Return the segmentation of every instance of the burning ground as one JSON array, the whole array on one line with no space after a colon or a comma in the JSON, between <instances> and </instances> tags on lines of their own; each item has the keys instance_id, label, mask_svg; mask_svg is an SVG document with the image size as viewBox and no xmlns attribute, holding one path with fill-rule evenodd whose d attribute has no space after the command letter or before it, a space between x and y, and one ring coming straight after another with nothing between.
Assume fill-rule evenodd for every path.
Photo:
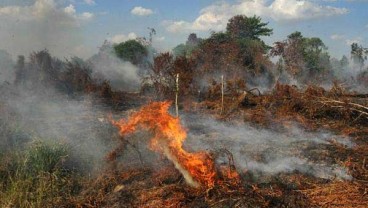
<instances>
[{"instance_id":1,"label":"burning ground","mask_svg":"<svg viewBox=\"0 0 368 208\"><path fill-rule=\"evenodd\" d=\"M3 101L1 107L3 113L2 130L5 140L1 147L4 151L2 156L1 175L5 181L1 190L15 190L1 192L1 204L7 207L28 207L35 202L40 206L73 207L286 207L365 207L367 203L367 139L366 95L353 94L334 89L327 91L321 88L312 86L305 90L300 90L292 86L277 84L274 90L264 95L250 91L240 94L235 100L233 95L225 95L223 109L220 99L186 102L184 106L180 106L179 117L174 116L172 101L149 101L150 97L129 93L112 94L126 99L123 103L113 104L99 93L74 97L53 89L34 90L21 87L8 89L11 85L3 85ZM15 182L7 181L7 177L15 178ZM28 190L22 197L16 194ZM15 165L12 160L20 160Z\"/></svg>"},{"instance_id":2,"label":"burning ground","mask_svg":"<svg viewBox=\"0 0 368 208\"><path fill-rule=\"evenodd\" d=\"M364 206L367 201L364 196L366 189L364 184L357 183L351 174L349 153L356 150L356 145L348 135L337 135L325 130L312 130L289 121L285 121L280 125L269 128L258 128L233 118L231 122L192 113L181 116L187 129L188 137L186 141L185 132L177 119L167 114L168 103L152 103L136 112L127 120L113 121L114 125L118 127L124 142L138 140L143 136L126 137L128 133L142 129L149 129L153 131L153 135L149 141L152 150L161 153L170 166L163 168L162 164L156 163L155 171L143 169L137 180L149 187L144 191L135 192L130 189L130 185L135 186L128 176L120 174L113 195L129 190L139 202L143 196L149 197L139 204L131 201L123 201L131 206L205 206L215 207L232 206L279 206L283 205L299 207L319 206L322 202L316 199L315 191L325 194L326 200L330 197L334 200L330 202L329 206ZM338 183L346 188L344 201L337 200L336 195L327 193L329 186L336 187ZM190 191L183 189L177 190L178 186L185 184ZM189 161L198 161L195 166L190 166ZM159 142L163 138L170 138L165 142ZM212 177L208 184L208 175ZM112 155L116 156L116 150ZM185 201L192 197L191 201ZM116 149L121 152L121 148ZM187 157L191 158L188 162Z\"/></svg>"},{"instance_id":3,"label":"burning ground","mask_svg":"<svg viewBox=\"0 0 368 208\"><path fill-rule=\"evenodd\" d=\"M63 61L50 55L47 50L31 53L29 57L19 56L15 64L9 54L2 52L0 96L0 207L368 207L368 117L367 70L364 65L364 57L368 52L363 46L353 45L352 50L353 63L349 64L347 58L332 62L322 41L318 38L303 37L300 32L292 33L285 41L275 43L272 51L258 36L270 36L272 32L260 18L238 15L229 20L229 27L223 32L215 32L207 39L198 38L195 33L190 35L186 44L176 48L178 53L157 53L152 47L152 36L157 32L150 27L150 37L113 44L106 41L96 55L87 60L75 57ZM243 30L251 22L265 33L249 37ZM270 56L281 58L278 63L271 62Z\"/></svg>"},{"instance_id":4,"label":"burning ground","mask_svg":"<svg viewBox=\"0 0 368 208\"><path fill-rule=\"evenodd\" d=\"M254 117L255 111L261 111L264 107L259 100L266 99L270 102L280 102L281 97L255 96L248 97L259 104L250 108L246 105L240 104L237 110L225 116L213 113L210 103L203 104L194 111L182 112L180 119L170 115L168 102L154 102L134 111L124 119L111 121L120 133L120 146L108 154L113 174L106 173L95 182L93 188L83 193L88 197L80 206L110 206L157 207L161 206L184 207L270 207L288 206L293 207L365 207L367 203L366 136L365 119L352 126L346 126L346 121L322 118L310 119L301 112L289 111L275 117L269 117L268 113L258 112L258 124L246 119L250 112ZM162 156L152 159L152 155L146 155L145 151L155 152ZM299 92L304 96L312 96L307 92ZM322 120L325 126L319 125ZM127 153L130 159L126 162ZM285 102L283 107L287 107Z\"/></svg>"}]
</instances>

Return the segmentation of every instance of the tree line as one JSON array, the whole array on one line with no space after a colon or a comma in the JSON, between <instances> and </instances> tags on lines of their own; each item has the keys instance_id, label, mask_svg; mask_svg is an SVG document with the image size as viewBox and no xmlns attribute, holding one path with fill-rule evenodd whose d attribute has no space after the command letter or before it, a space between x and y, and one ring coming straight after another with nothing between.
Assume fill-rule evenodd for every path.
<instances>
[{"instance_id":1,"label":"tree line","mask_svg":"<svg viewBox=\"0 0 368 208\"><path fill-rule=\"evenodd\" d=\"M352 79L356 82L368 86L368 70L363 67L367 58L368 49L356 43L351 44L351 60L344 56L339 60L330 57L327 47L319 37L306 37L300 32L296 31L287 36L285 40L275 42L272 46L267 45L261 38L273 35L273 29L269 28L267 23L257 16L248 17L244 15L237 15L229 19L225 31L214 32L207 38L199 38L195 33L191 33L185 43L177 45L171 52L158 53L152 46L152 40L157 31L150 27L149 38L140 38L111 45L105 43L103 47L111 47L116 56L122 60L127 61L138 67L141 78L141 91L145 93L153 93L160 99L172 98L175 94L175 76L180 73L180 84L179 95L191 97L198 97L203 96L208 99L218 95L221 83L220 76L225 77L226 85L225 93L240 94L250 86L270 88L277 82L290 83L294 81L302 85L326 83L330 83L334 80L344 80ZM47 50L31 53L27 63L24 56L19 56L15 67L16 73L15 83L29 86L41 83L54 85L59 89L70 94L81 92L97 92L106 97L111 96L111 87L108 80L103 78L97 79L91 75L91 68L83 60L76 58L64 61L51 57ZM357 77L350 78L349 73L350 67L358 69Z\"/></svg>"}]
</instances>

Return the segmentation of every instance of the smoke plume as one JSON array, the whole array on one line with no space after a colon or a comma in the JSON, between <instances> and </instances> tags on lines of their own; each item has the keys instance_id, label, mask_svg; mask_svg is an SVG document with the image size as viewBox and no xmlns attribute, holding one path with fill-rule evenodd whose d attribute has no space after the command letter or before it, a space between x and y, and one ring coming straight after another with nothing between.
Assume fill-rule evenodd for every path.
<instances>
[{"instance_id":1,"label":"smoke plume","mask_svg":"<svg viewBox=\"0 0 368 208\"><path fill-rule=\"evenodd\" d=\"M89 61L90 64L95 76L99 77L101 75L110 81L111 86L114 90L131 91L138 91L140 86L140 77L138 76L139 68L129 62L124 61L117 57L112 47L109 43L105 43L100 49L98 53L90 58Z\"/></svg>"},{"instance_id":2,"label":"smoke plume","mask_svg":"<svg viewBox=\"0 0 368 208\"><path fill-rule=\"evenodd\" d=\"M213 150L225 148L229 150L233 155L238 169L242 172L249 171L256 175L265 174L274 175L280 173L290 173L296 171L322 178L327 178L352 179L346 169L334 163L332 158L317 157L327 150L333 141L347 148L351 148L355 145L347 138L324 131L316 132L307 132L297 125L293 123L289 128L282 130L259 129L244 123L240 124L228 123L220 122L215 120L192 115L185 115L183 118L184 125L189 129L189 133L186 148L191 148L195 151L206 149ZM217 161L221 163L226 161Z\"/></svg>"}]
</instances>

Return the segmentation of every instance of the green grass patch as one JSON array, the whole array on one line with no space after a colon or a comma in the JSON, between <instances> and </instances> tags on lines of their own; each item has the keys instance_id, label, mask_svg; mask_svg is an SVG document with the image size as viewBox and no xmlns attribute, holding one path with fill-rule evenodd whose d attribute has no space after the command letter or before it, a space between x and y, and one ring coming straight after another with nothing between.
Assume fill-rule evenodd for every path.
<instances>
[{"instance_id":1,"label":"green grass patch","mask_svg":"<svg viewBox=\"0 0 368 208\"><path fill-rule=\"evenodd\" d=\"M62 144L38 141L33 143L28 147L22 150L16 150L6 155L2 155L0 167L0 197L0 207L15 207L20 208L27 207L59 207L59 205L65 206L79 191L81 187L81 175L74 170L68 169L66 165L68 158L69 146Z\"/></svg>"}]
</instances>

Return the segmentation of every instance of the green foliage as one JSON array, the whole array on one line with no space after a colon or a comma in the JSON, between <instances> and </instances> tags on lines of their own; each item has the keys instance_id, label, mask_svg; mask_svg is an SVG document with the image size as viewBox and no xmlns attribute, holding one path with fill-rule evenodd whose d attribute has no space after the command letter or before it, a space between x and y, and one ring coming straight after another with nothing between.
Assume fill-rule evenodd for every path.
<instances>
[{"instance_id":1,"label":"green foliage","mask_svg":"<svg viewBox=\"0 0 368 208\"><path fill-rule=\"evenodd\" d=\"M358 43L353 43L351 46L351 56L353 60L354 64L355 64L361 69L362 69L364 65L364 61L367 60L368 50L368 48L363 48L363 46L356 44Z\"/></svg>"},{"instance_id":2,"label":"green foliage","mask_svg":"<svg viewBox=\"0 0 368 208\"><path fill-rule=\"evenodd\" d=\"M191 33L188 37L188 38L185 44L181 44L177 45L173 50L173 53L175 57L183 56L188 57L190 57L191 56L193 51L197 49L199 44L202 42L202 39L198 38L196 34L195 33Z\"/></svg>"},{"instance_id":3,"label":"green foliage","mask_svg":"<svg viewBox=\"0 0 368 208\"><path fill-rule=\"evenodd\" d=\"M261 35L262 36L269 36L272 34L273 30L269 28L265 27L269 24L267 23L262 22L261 18L256 16L250 17L248 17L244 15L237 15L233 17L229 20L229 21L226 28L227 33L233 38L239 39L246 38L254 40L260 40Z\"/></svg>"},{"instance_id":4,"label":"green foliage","mask_svg":"<svg viewBox=\"0 0 368 208\"><path fill-rule=\"evenodd\" d=\"M340 60L333 58L330 60L332 69L333 69L334 76L340 78L345 78L346 73L348 73L349 62L348 58L344 55Z\"/></svg>"},{"instance_id":5,"label":"green foliage","mask_svg":"<svg viewBox=\"0 0 368 208\"><path fill-rule=\"evenodd\" d=\"M62 162L68 155L67 147L65 145L55 144L48 144L44 142L40 142L38 141L31 145L28 151L26 151L24 167L28 174L33 174L35 175L41 172L46 172L51 173L57 169Z\"/></svg>"},{"instance_id":6,"label":"green foliage","mask_svg":"<svg viewBox=\"0 0 368 208\"><path fill-rule=\"evenodd\" d=\"M242 62L244 67L245 66L251 69L254 69L254 72L261 72L262 64L265 64L261 61L265 61L263 59L263 54L267 53L266 52L266 47L263 41L256 40L252 39L241 39L237 41L240 47L241 55L243 62Z\"/></svg>"},{"instance_id":7,"label":"green foliage","mask_svg":"<svg viewBox=\"0 0 368 208\"><path fill-rule=\"evenodd\" d=\"M180 44L176 46L173 50L174 57L175 56L186 56L188 53L188 49L186 45L184 44Z\"/></svg>"},{"instance_id":8,"label":"green foliage","mask_svg":"<svg viewBox=\"0 0 368 208\"><path fill-rule=\"evenodd\" d=\"M182 44L180 44L173 49L173 53L175 57L183 56L190 57L192 53L196 48L197 50L197 47L192 45Z\"/></svg>"},{"instance_id":9,"label":"green foliage","mask_svg":"<svg viewBox=\"0 0 368 208\"><path fill-rule=\"evenodd\" d=\"M346 67L349 65L349 61L347 57L344 55L343 56L340 61L340 65L345 68Z\"/></svg>"},{"instance_id":10,"label":"green foliage","mask_svg":"<svg viewBox=\"0 0 368 208\"><path fill-rule=\"evenodd\" d=\"M77 193L81 186L75 181L79 178L78 174L64 167L64 163L67 159L68 153L68 147L64 145L60 144L41 142L35 142L27 148L23 150L16 150L9 154L1 156L0 177L1 182L0 191L0 207L55 207L62 204L66 206L68 198Z\"/></svg>"},{"instance_id":11,"label":"green foliage","mask_svg":"<svg viewBox=\"0 0 368 208\"><path fill-rule=\"evenodd\" d=\"M142 64L144 60L147 56L148 55L148 51L146 47L136 40L128 40L128 41L120 43L120 44L114 46L115 53L116 53L118 57L126 61L128 61L135 65Z\"/></svg>"},{"instance_id":12,"label":"green foliage","mask_svg":"<svg viewBox=\"0 0 368 208\"><path fill-rule=\"evenodd\" d=\"M303 41L303 52L304 58L306 65L307 68L314 72L321 72L329 68L329 56L327 52L327 48L324 44L320 38L312 37L314 38L304 38Z\"/></svg>"},{"instance_id":13,"label":"green foliage","mask_svg":"<svg viewBox=\"0 0 368 208\"><path fill-rule=\"evenodd\" d=\"M308 81L311 77L315 77L319 75L319 74L327 72L331 67L330 61L330 57L327 51L327 48L321 39L316 37L308 38L303 36L300 32L297 31L287 36L289 37L284 41L275 43L275 47L271 51L271 55L276 56L281 56L284 60L285 66L287 71L297 77L303 78L307 78L305 75L308 75Z\"/></svg>"},{"instance_id":14,"label":"green foliage","mask_svg":"<svg viewBox=\"0 0 368 208\"><path fill-rule=\"evenodd\" d=\"M288 39L292 41L302 40L304 38L301 33L302 32L296 31L287 36Z\"/></svg>"},{"instance_id":15,"label":"green foliage","mask_svg":"<svg viewBox=\"0 0 368 208\"><path fill-rule=\"evenodd\" d=\"M243 15L238 15L230 19L227 25L226 31L222 32L213 32L210 37L200 42L197 49L193 51L191 58L192 57L197 65L197 76L201 77L208 82L208 86L211 86L216 76L221 75L225 76L227 80L231 80L235 83L242 83L255 84L260 76L266 76L264 83L269 84L272 80L272 76L269 70L272 63L267 55L267 52L269 48L260 38L263 36L268 36L272 34L272 29L268 28L266 23L262 22L261 18L255 16L251 17L247 17ZM240 91L244 89L240 87L236 91ZM237 86L241 85L233 85Z\"/></svg>"}]
</instances>

